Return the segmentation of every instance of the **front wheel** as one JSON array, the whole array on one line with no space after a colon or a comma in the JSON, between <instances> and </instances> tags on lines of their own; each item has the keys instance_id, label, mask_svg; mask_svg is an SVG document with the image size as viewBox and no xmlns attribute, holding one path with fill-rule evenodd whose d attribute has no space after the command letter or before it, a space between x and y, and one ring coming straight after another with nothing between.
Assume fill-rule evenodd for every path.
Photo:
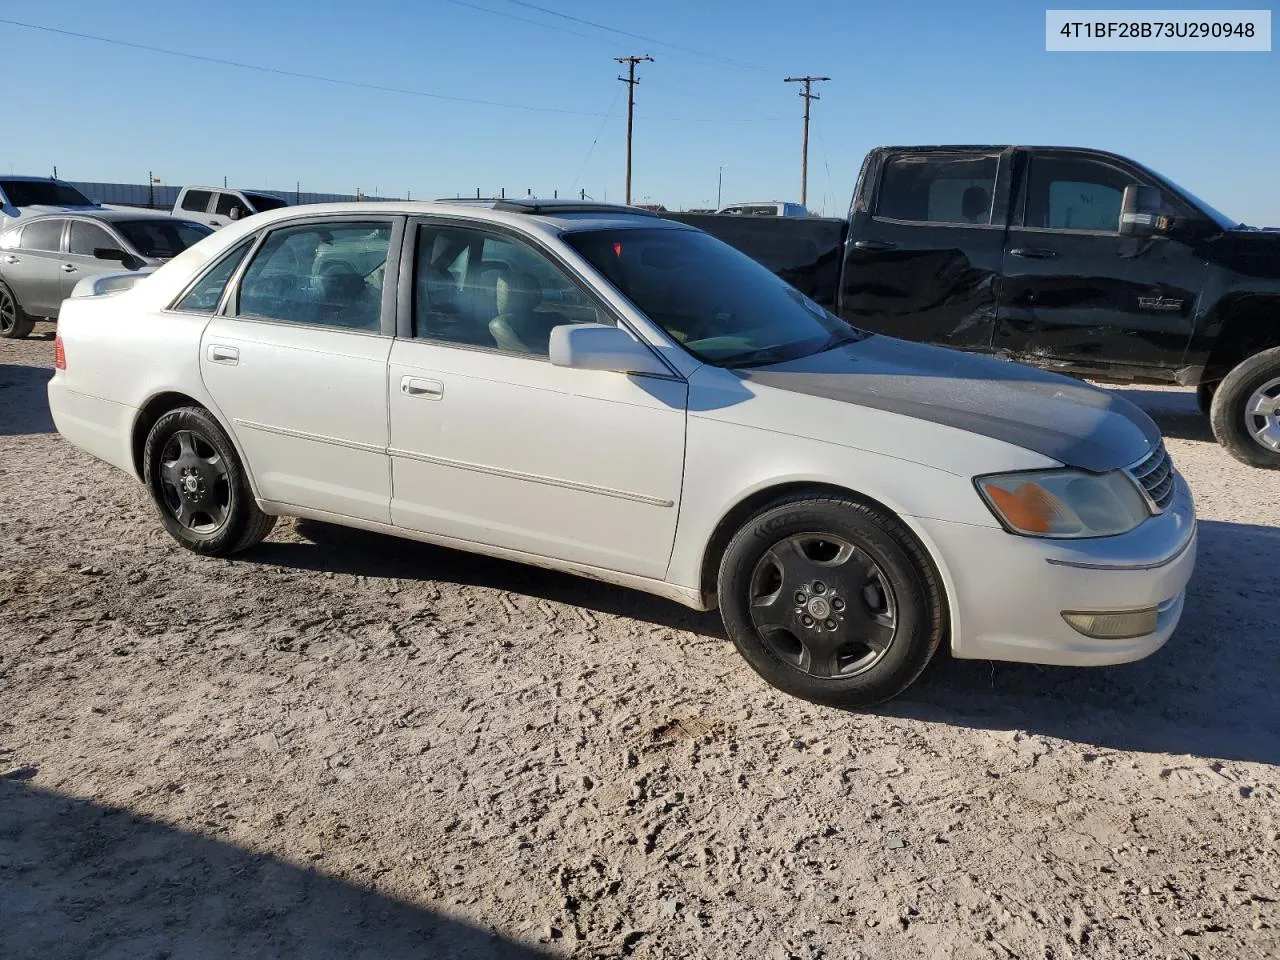
<instances>
[{"instance_id":1,"label":"front wheel","mask_svg":"<svg viewBox=\"0 0 1280 960\"><path fill-rule=\"evenodd\" d=\"M946 610L936 573L920 546L896 518L868 505L851 500L813 495L788 498L758 513L729 541L718 574L719 603L725 627L740 653L762 677L780 690L810 701L848 708L865 708L898 695L920 675L936 651L946 630Z\"/></svg>"},{"instance_id":2,"label":"front wheel","mask_svg":"<svg viewBox=\"0 0 1280 960\"><path fill-rule=\"evenodd\" d=\"M1280 348L1271 348L1246 359L1229 372L1214 392L1210 414L1211 427L1216 438L1237 460L1256 467L1280 470Z\"/></svg>"},{"instance_id":3,"label":"front wheel","mask_svg":"<svg viewBox=\"0 0 1280 960\"><path fill-rule=\"evenodd\" d=\"M24 312L12 290L7 284L0 282L0 338L11 339L22 339L29 335L34 325L33 319Z\"/></svg>"},{"instance_id":4,"label":"front wheel","mask_svg":"<svg viewBox=\"0 0 1280 960\"><path fill-rule=\"evenodd\" d=\"M158 418L147 436L144 453L143 476L164 527L176 540L191 551L214 556L227 556L258 544L272 528L276 518L263 513L255 502L248 480L230 439L206 409L192 406L173 410Z\"/></svg>"}]
</instances>

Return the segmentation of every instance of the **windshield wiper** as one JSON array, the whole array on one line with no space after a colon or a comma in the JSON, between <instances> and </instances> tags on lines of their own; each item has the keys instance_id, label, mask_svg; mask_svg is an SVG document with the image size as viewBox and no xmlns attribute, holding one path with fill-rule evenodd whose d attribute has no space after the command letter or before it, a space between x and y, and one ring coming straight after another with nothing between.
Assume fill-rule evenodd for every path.
<instances>
[{"instance_id":1,"label":"windshield wiper","mask_svg":"<svg viewBox=\"0 0 1280 960\"><path fill-rule=\"evenodd\" d=\"M866 337L866 334L860 331L853 330L835 331L827 340L815 353L822 353L837 347L860 341Z\"/></svg>"}]
</instances>

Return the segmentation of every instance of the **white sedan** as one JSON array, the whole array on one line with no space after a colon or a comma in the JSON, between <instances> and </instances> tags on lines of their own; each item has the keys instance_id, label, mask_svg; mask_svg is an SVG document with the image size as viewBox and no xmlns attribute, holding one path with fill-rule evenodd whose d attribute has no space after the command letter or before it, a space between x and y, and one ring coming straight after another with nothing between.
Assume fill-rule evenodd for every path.
<instances>
[{"instance_id":1,"label":"white sedan","mask_svg":"<svg viewBox=\"0 0 1280 960\"><path fill-rule=\"evenodd\" d=\"M1147 415L1111 393L1019 365L862 333L813 303L743 255L697 230L620 206L513 200L488 207L421 203L349 204L276 210L220 230L122 293L119 284L84 285L62 308L49 400L59 432L73 443L142 480L167 531L192 551L225 556L258 544L281 514L318 519L551 567L649 592L700 609L719 607L728 633L749 664L777 688L821 703L863 707L898 694L919 675L944 640L954 656L1085 666L1133 661L1157 650L1175 629L1195 559L1195 515L1191 496Z\"/></svg>"}]
</instances>

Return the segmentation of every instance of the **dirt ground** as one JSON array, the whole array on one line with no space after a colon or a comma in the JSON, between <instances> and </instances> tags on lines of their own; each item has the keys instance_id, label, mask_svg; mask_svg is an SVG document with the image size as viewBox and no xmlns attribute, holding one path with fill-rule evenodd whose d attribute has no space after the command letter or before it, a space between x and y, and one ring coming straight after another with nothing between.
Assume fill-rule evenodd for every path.
<instances>
[{"instance_id":1,"label":"dirt ground","mask_svg":"<svg viewBox=\"0 0 1280 960\"><path fill-rule=\"evenodd\" d=\"M164 534L135 481L73 449L53 433L43 389L52 365L51 327L42 324L33 340L0 344L0 956L7 959L600 957L749 958L1256 958L1280 956L1280 630L1275 619L1280 557L1280 475L1243 468L1214 446L1186 391L1128 390L1158 418L1201 509L1200 559L1181 629L1162 652L1139 664L1090 670L938 660L905 697L869 715L815 707L773 692L742 663L714 617L617 588L322 524L282 522L265 544L231 563L187 554Z\"/></svg>"}]
</instances>

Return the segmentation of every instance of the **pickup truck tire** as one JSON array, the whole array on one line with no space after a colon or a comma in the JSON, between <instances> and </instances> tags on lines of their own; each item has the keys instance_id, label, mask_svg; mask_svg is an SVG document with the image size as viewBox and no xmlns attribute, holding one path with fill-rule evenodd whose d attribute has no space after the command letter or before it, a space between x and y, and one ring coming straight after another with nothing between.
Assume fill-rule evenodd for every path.
<instances>
[{"instance_id":1,"label":"pickup truck tire","mask_svg":"<svg viewBox=\"0 0 1280 960\"><path fill-rule=\"evenodd\" d=\"M877 508L855 500L813 493L788 497L756 513L731 539L721 560L717 581L720 610L727 632L748 664L776 689L813 702L847 708L865 708L898 695L918 677L936 652L946 630L946 610L937 574L922 548L899 520Z\"/></svg>"},{"instance_id":2,"label":"pickup truck tire","mask_svg":"<svg viewBox=\"0 0 1280 960\"><path fill-rule=\"evenodd\" d=\"M270 532L277 519L259 510L244 469L228 436L209 412L199 406L175 408L158 419L149 432L144 446L143 477L165 529L184 547L200 554L225 557L256 545Z\"/></svg>"},{"instance_id":3,"label":"pickup truck tire","mask_svg":"<svg viewBox=\"0 0 1280 960\"><path fill-rule=\"evenodd\" d=\"M7 284L0 282L0 338L11 339L21 339L27 337L33 328L34 320L24 312L12 290Z\"/></svg>"},{"instance_id":4,"label":"pickup truck tire","mask_svg":"<svg viewBox=\"0 0 1280 960\"><path fill-rule=\"evenodd\" d=\"M1280 470L1280 346L1263 351L1248 358L1231 370L1218 386L1213 396L1210 415L1211 426L1215 437L1237 460L1256 467Z\"/></svg>"}]
</instances>

